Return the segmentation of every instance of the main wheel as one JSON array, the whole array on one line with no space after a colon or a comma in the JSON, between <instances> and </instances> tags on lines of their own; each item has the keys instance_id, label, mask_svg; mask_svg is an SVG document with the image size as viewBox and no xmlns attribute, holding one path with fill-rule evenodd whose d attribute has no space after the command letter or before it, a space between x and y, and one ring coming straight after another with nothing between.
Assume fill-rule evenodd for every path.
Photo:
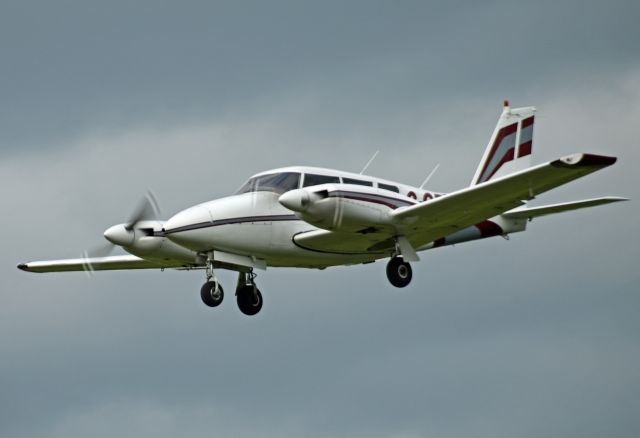
<instances>
[{"instance_id":1,"label":"main wheel","mask_svg":"<svg viewBox=\"0 0 640 438\"><path fill-rule=\"evenodd\" d=\"M388 279L393 286L400 288L407 286L411 282L412 276L412 270L410 264L406 262L400 257L393 257L387 265L386 271Z\"/></svg>"},{"instance_id":2,"label":"main wheel","mask_svg":"<svg viewBox=\"0 0 640 438\"><path fill-rule=\"evenodd\" d=\"M208 281L201 287L201 298L205 305L211 307L215 307L219 305L223 300L224 296L224 292L222 287L219 283L212 281Z\"/></svg>"},{"instance_id":3,"label":"main wheel","mask_svg":"<svg viewBox=\"0 0 640 438\"><path fill-rule=\"evenodd\" d=\"M257 314L261 310L263 303L262 296L258 288L252 285L241 286L237 291L237 303L240 310L243 314L251 316Z\"/></svg>"}]
</instances>

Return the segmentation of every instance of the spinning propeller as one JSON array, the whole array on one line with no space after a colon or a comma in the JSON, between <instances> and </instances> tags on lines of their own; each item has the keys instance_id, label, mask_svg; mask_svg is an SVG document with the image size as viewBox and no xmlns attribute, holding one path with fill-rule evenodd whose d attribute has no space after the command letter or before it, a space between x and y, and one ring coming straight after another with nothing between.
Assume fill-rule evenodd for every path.
<instances>
[{"instance_id":1,"label":"spinning propeller","mask_svg":"<svg viewBox=\"0 0 640 438\"><path fill-rule=\"evenodd\" d=\"M104 236L108 243L83 252L84 266L84 270L88 272L94 272L90 259L106 257L111 254L115 246L129 246L133 244L135 240L135 230L140 222L148 220L155 220L159 214L159 209L157 201L153 193L149 189L127 222L122 224L115 225L109 228L104 232Z\"/></svg>"}]
</instances>

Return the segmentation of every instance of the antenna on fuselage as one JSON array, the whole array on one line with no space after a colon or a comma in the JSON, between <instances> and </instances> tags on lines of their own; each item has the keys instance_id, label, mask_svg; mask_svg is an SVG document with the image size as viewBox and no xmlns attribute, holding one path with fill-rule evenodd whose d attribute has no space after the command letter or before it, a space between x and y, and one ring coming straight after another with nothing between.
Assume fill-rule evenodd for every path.
<instances>
[{"instance_id":1,"label":"antenna on fuselage","mask_svg":"<svg viewBox=\"0 0 640 438\"><path fill-rule=\"evenodd\" d=\"M379 153L379 149L378 151L376 151L360 172L359 174L363 174L369 166L374 160L378 154Z\"/></svg>"},{"instance_id":2,"label":"antenna on fuselage","mask_svg":"<svg viewBox=\"0 0 640 438\"><path fill-rule=\"evenodd\" d=\"M422 190L424 187L435 173L439 167L441 165L438 163L426 178L419 188Z\"/></svg>"}]
</instances>

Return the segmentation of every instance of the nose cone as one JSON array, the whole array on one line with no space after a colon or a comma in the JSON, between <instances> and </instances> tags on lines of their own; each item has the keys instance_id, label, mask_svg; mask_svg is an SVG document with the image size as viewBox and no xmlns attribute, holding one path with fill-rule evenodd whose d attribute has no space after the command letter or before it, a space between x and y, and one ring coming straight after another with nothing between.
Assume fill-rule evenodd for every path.
<instances>
[{"instance_id":1,"label":"nose cone","mask_svg":"<svg viewBox=\"0 0 640 438\"><path fill-rule=\"evenodd\" d=\"M196 251L205 250L211 247L210 240L208 233L211 229L212 219L209 209L204 206L196 206L182 211L170 218L164 225L164 229L166 237L177 244Z\"/></svg>"},{"instance_id":2,"label":"nose cone","mask_svg":"<svg viewBox=\"0 0 640 438\"><path fill-rule=\"evenodd\" d=\"M134 242L134 230L128 230L125 228L125 224L119 224L111 227L104 232L104 237L109 241L114 244L121 246L131 246Z\"/></svg>"},{"instance_id":3,"label":"nose cone","mask_svg":"<svg viewBox=\"0 0 640 438\"><path fill-rule=\"evenodd\" d=\"M280 204L289 209L296 212L300 212L305 210L308 206L310 202L310 198L308 192L303 189L295 189L297 190L292 190L285 193L280 196L279 199Z\"/></svg>"}]
</instances>

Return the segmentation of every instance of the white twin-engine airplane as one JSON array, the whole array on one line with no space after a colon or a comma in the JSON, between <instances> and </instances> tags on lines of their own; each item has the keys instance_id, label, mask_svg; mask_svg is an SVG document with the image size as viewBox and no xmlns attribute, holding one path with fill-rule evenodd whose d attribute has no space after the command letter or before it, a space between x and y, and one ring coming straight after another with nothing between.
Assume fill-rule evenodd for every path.
<instances>
[{"instance_id":1,"label":"white twin-engine airplane","mask_svg":"<svg viewBox=\"0 0 640 438\"><path fill-rule=\"evenodd\" d=\"M369 263L379 259L390 258L386 268L387 277L393 286L406 287L413 277L410 262L418 261L420 251L495 236L502 236L526 230L527 221L540 216L625 200L618 197L607 197L536 207L526 206L528 201L549 190L613 164L617 158L584 153L570 155L530 168L535 108L511 108L505 100L504 109L470 185L452 193L440 193L361 174L311 167L290 167L267 171L251 177L234 195L193 206L164 221L151 219L152 199L148 198L129 222L112 226L103 235L111 244L120 246L132 255L124 255L32 262L17 265L20 269L31 272L136 269L150 268L205 269L207 281L201 288L201 300L210 307L218 306L223 300L224 292L214 273L215 269L229 269L239 273L236 289L237 305L245 315L256 315L264 305L262 295L256 286L254 270L275 267L325 268L329 266Z\"/></svg>"}]
</instances>

